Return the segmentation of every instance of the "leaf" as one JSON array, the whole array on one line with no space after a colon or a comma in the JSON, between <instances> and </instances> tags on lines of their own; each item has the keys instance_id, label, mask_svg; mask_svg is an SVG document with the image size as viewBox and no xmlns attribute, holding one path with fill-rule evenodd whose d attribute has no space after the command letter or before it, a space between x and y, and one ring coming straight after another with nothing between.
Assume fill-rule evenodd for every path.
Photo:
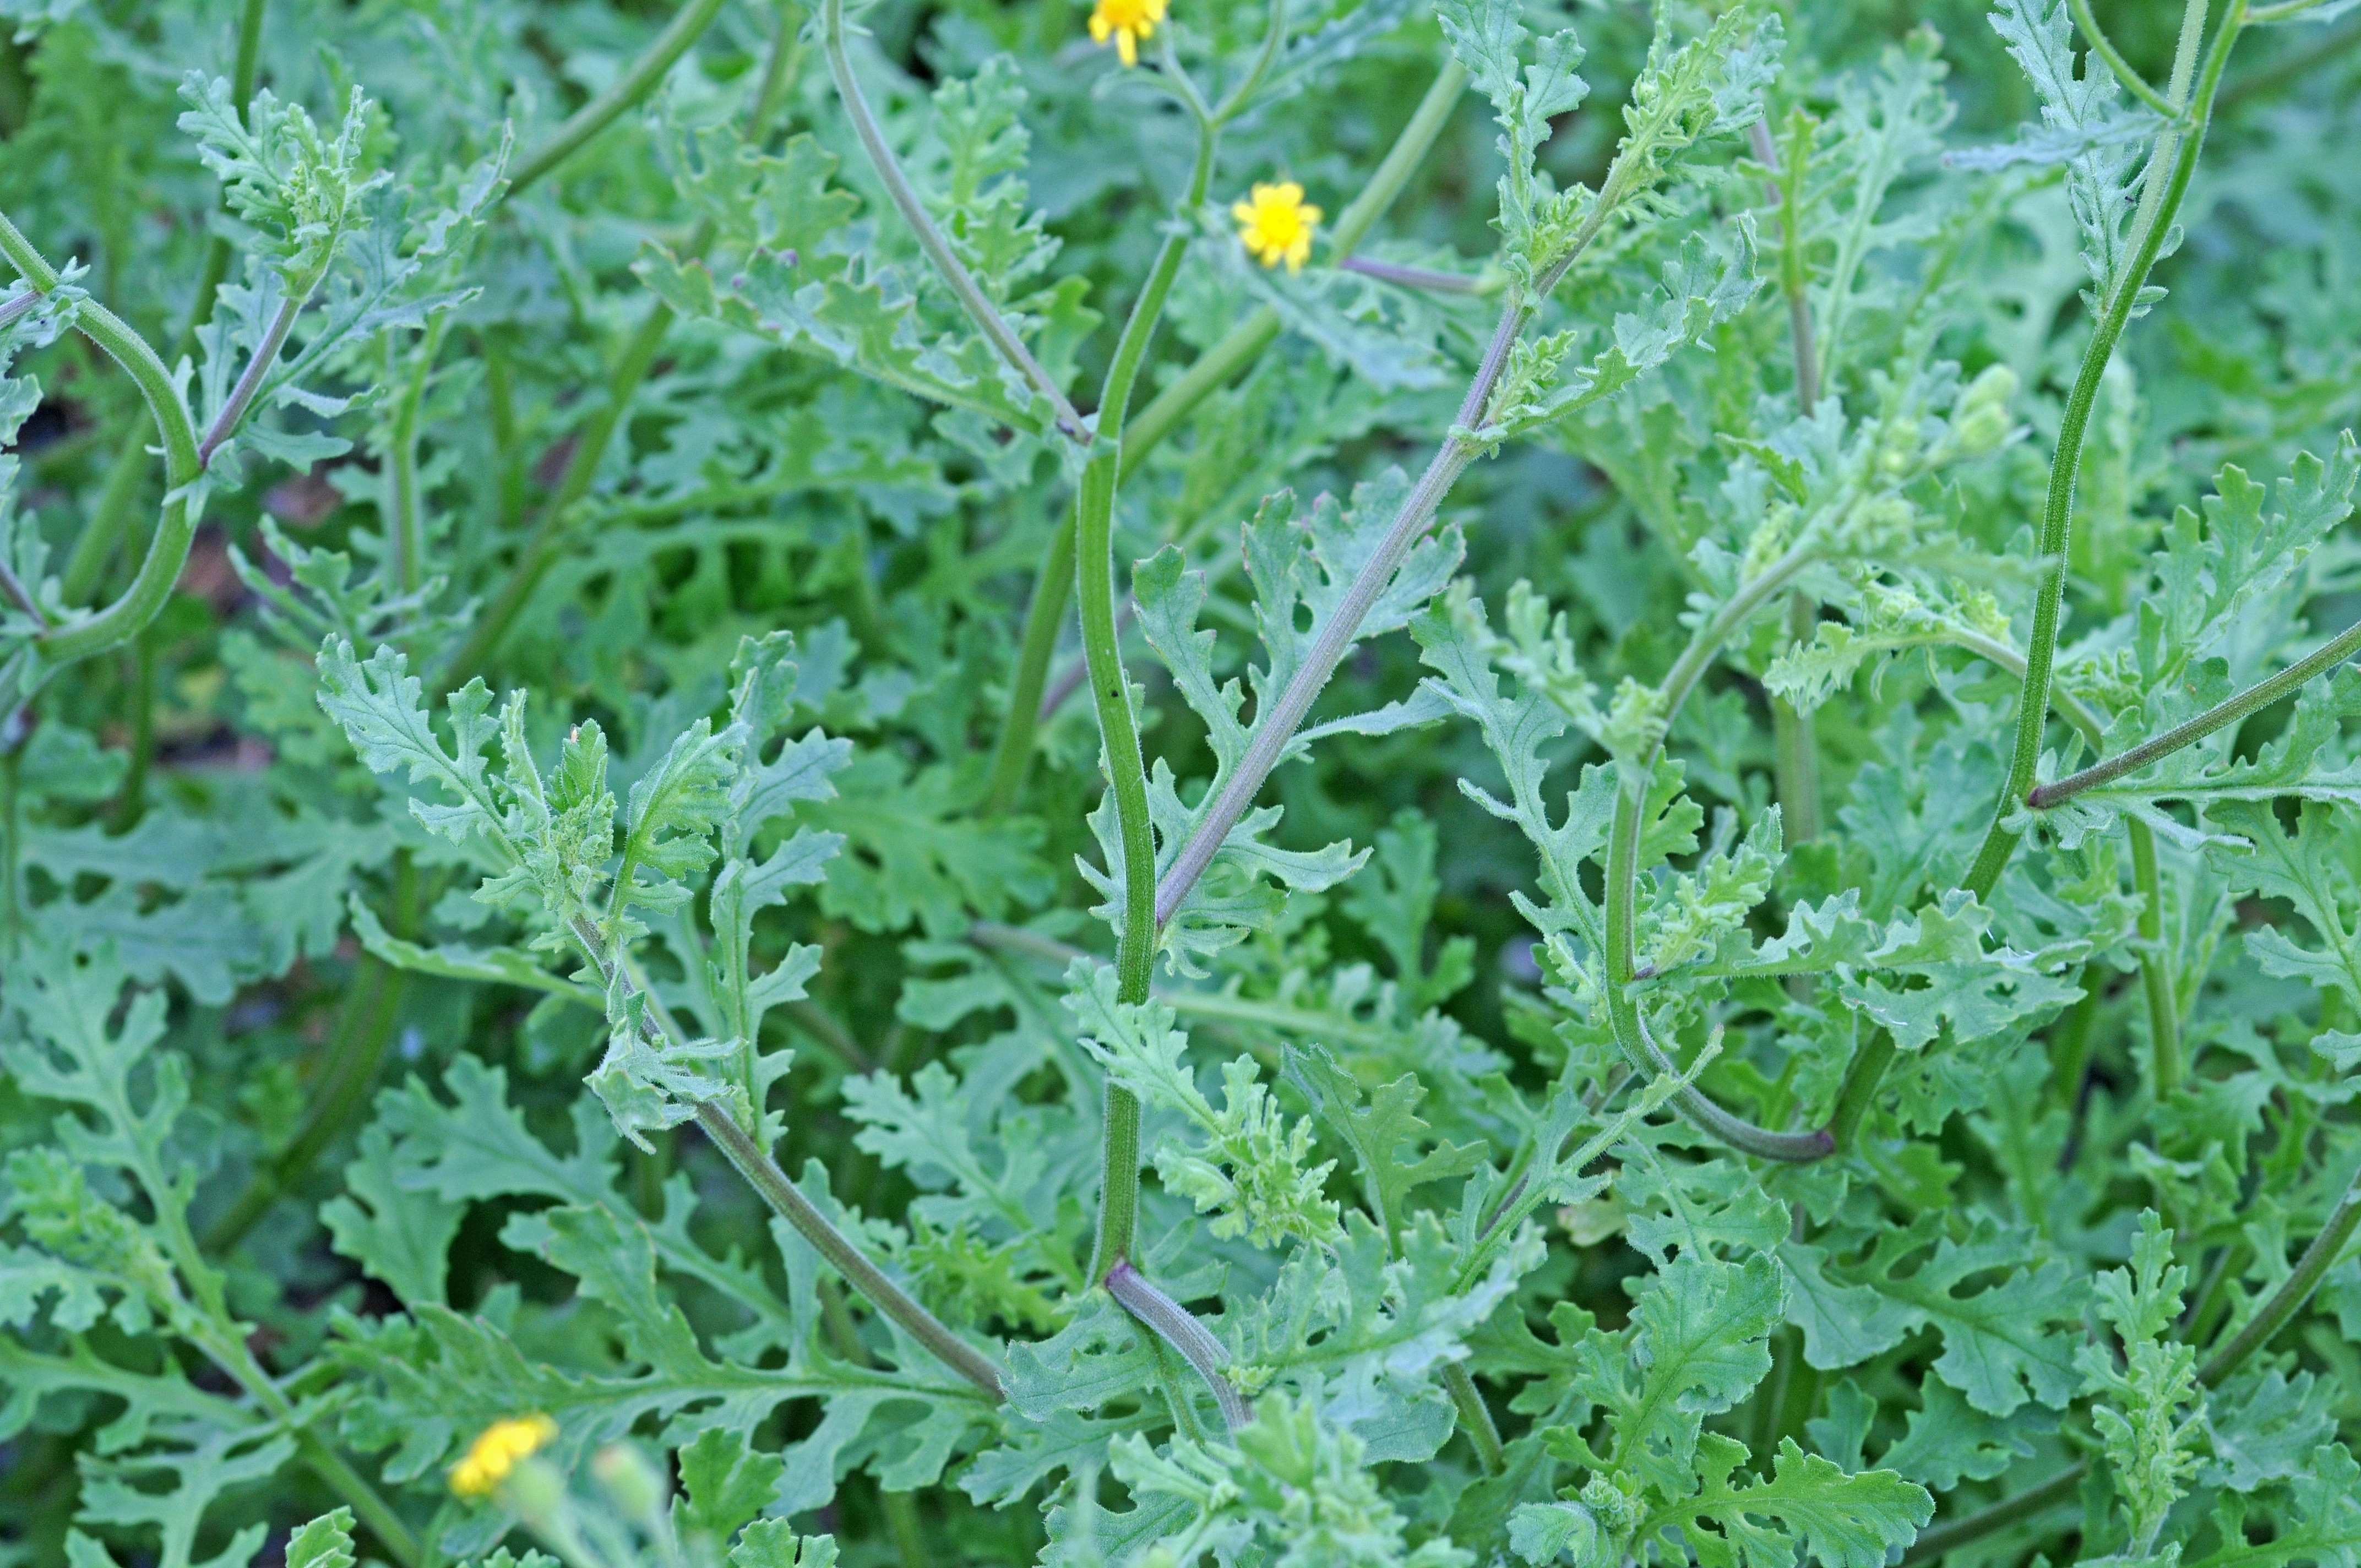
<instances>
[{"instance_id":1,"label":"leaf","mask_svg":"<svg viewBox=\"0 0 2361 1568\"><path fill-rule=\"evenodd\" d=\"M357 1157L346 1168L346 1193L323 1205L319 1213L338 1252L357 1262L369 1276L382 1281L405 1303L444 1301L449 1249L467 1207L431 1192L402 1188L391 1134L381 1121L361 1131Z\"/></svg>"},{"instance_id":2,"label":"leaf","mask_svg":"<svg viewBox=\"0 0 2361 1568\"><path fill-rule=\"evenodd\" d=\"M353 1513L348 1508L341 1508L307 1522L290 1538L283 1553L287 1568L352 1568L355 1562L352 1539Z\"/></svg>"},{"instance_id":3,"label":"leaf","mask_svg":"<svg viewBox=\"0 0 2361 1568\"><path fill-rule=\"evenodd\" d=\"M1933 1499L1924 1488L1883 1469L1849 1475L1824 1457L1804 1453L1791 1437L1781 1439L1773 1475L1749 1486L1731 1486L1730 1475L1747 1455L1743 1445L1718 1434L1706 1434L1699 1445L1700 1489L1666 1510L1708 1568L1741 1563L1747 1568L1786 1568L1799 1546L1806 1558L1828 1568L1881 1568L1892 1549L1906 1547L1933 1514ZM1662 1513L1641 1528L1643 1541L1665 1516Z\"/></svg>"}]
</instances>

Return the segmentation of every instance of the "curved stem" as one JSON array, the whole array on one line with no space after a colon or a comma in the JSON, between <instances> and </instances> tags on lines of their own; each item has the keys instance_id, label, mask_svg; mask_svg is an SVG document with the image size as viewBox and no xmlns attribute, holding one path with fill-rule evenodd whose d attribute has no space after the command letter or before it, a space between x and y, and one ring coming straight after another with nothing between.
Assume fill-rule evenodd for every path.
<instances>
[{"instance_id":1,"label":"curved stem","mask_svg":"<svg viewBox=\"0 0 2361 1568\"><path fill-rule=\"evenodd\" d=\"M1119 1260L1104 1277L1108 1292L1135 1318L1148 1326L1194 1368L1212 1390L1227 1428L1233 1431L1253 1421L1253 1410L1224 1374L1230 1359L1225 1348L1193 1315L1141 1275L1128 1260Z\"/></svg>"},{"instance_id":2,"label":"curved stem","mask_svg":"<svg viewBox=\"0 0 2361 1568\"><path fill-rule=\"evenodd\" d=\"M76 327L135 379L157 425L166 460L168 494L154 539L135 579L120 598L95 615L47 629L35 644L43 662L54 668L116 647L149 622L170 597L192 543L197 519L187 492L202 474L195 432L169 372L143 337L94 300L77 302ZM0 251L31 287L45 294L58 286L59 277L5 214L0 213Z\"/></svg>"},{"instance_id":3,"label":"curved stem","mask_svg":"<svg viewBox=\"0 0 2361 1568\"><path fill-rule=\"evenodd\" d=\"M1647 781L1654 761L1653 751L1644 762L1625 764L1609 836L1606 874L1606 983L1603 990L1616 1042L1634 1069L1647 1078L1678 1078L1681 1070L1656 1047L1630 993L1636 976L1635 915L1638 851ZM1684 1083L1674 1091L1671 1101L1696 1124L1737 1150L1783 1163L1808 1163L1828 1157L1837 1146L1828 1132L1781 1133L1761 1128L1726 1112L1692 1085Z\"/></svg>"},{"instance_id":4,"label":"curved stem","mask_svg":"<svg viewBox=\"0 0 2361 1568\"><path fill-rule=\"evenodd\" d=\"M2090 7L2089 0L2068 0L2074 21L2092 51L2101 59L2121 84L2134 97L2169 120L2180 120L2181 109L2158 92L2125 60L2100 27Z\"/></svg>"},{"instance_id":5,"label":"curved stem","mask_svg":"<svg viewBox=\"0 0 2361 1568\"><path fill-rule=\"evenodd\" d=\"M645 99L718 15L725 0L689 0L619 79L568 117L544 145L523 159L511 174L506 196L512 198L556 168L620 115Z\"/></svg>"},{"instance_id":6,"label":"curved stem","mask_svg":"<svg viewBox=\"0 0 2361 1568\"><path fill-rule=\"evenodd\" d=\"M60 592L66 603L80 603L94 592L138 499L139 483L147 469L148 446L144 427L136 426L126 433L87 521L78 532L61 576ZM216 234L207 246L203 266L182 328L165 360L174 364L195 354L198 330L211 320L219 288L228 276L236 256L229 239ZM252 98L258 75L258 53L267 0L244 0L232 78L232 100L242 116Z\"/></svg>"},{"instance_id":7,"label":"curved stem","mask_svg":"<svg viewBox=\"0 0 2361 1568\"><path fill-rule=\"evenodd\" d=\"M1259 88L1287 36L1286 0L1269 0L1263 43L1248 73L1209 115L1214 126L1225 124L1243 111ZM1167 49L1170 44L1170 30L1166 31Z\"/></svg>"},{"instance_id":8,"label":"curved stem","mask_svg":"<svg viewBox=\"0 0 2361 1568\"><path fill-rule=\"evenodd\" d=\"M2213 98L2243 20L2245 0L2233 0L2210 49L2191 120L2193 127L2181 142L2173 161L2170 180L2139 235L2136 248L2111 291L2070 394L2055 450L2037 548L2043 561L2011 766L1989 833L1961 885L1984 899L1995 885L2019 839L2005 824L2015 804L2030 790L2038 762L2056 647L2060 624L2072 509L2081 452L2102 378L2179 210L2202 150ZM2192 0L2191 11L2202 23L2203 0Z\"/></svg>"},{"instance_id":9,"label":"curved stem","mask_svg":"<svg viewBox=\"0 0 2361 1568\"><path fill-rule=\"evenodd\" d=\"M1005 359L1051 405L1057 427L1080 445L1090 445L1093 435L1069 401L954 254L900 167L857 82L847 50L843 0L824 0L822 21L823 46L839 94L873 170L935 268L971 318Z\"/></svg>"},{"instance_id":10,"label":"curved stem","mask_svg":"<svg viewBox=\"0 0 2361 1568\"><path fill-rule=\"evenodd\" d=\"M2295 663L2140 746L2050 784L2026 791L2026 805L2037 810L2048 810L2085 792L2145 767L2281 699L2361 649L2361 621Z\"/></svg>"}]
</instances>

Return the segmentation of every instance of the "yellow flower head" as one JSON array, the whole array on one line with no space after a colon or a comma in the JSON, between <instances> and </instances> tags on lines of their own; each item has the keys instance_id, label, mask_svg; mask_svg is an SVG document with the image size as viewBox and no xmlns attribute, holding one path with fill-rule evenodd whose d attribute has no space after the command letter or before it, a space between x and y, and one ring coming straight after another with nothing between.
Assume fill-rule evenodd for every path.
<instances>
[{"instance_id":1,"label":"yellow flower head","mask_svg":"<svg viewBox=\"0 0 2361 1568\"><path fill-rule=\"evenodd\" d=\"M545 1414L534 1413L495 1421L474 1441L466 1455L448 1471L450 1489L459 1497L476 1498L487 1497L507 1478L517 1464L554 1439L557 1432L556 1424Z\"/></svg>"},{"instance_id":2,"label":"yellow flower head","mask_svg":"<svg viewBox=\"0 0 2361 1568\"><path fill-rule=\"evenodd\" d=\"M1323 215L1322 208L1304 203L1302 187L1292 181L1254 184L1249 199L1234 203L1232 210L1245 247L1268 268L1285 261L1290 273L1299 272L1308 258L1313 232Z\"/></svg>"},{"instance_id":3,"label":"yellow flower head","mask_svg":"<svg viewBox=\"0 0 2361 1568\"><path fill-rule=\"evenodd\" d=\"M1138 41L1151 36L1167 13L1167 0L1097 0L1088 24L1093 39L1104 45L1112 35L1124 66L1137 65Z\"/></svg>"}]
</instances>

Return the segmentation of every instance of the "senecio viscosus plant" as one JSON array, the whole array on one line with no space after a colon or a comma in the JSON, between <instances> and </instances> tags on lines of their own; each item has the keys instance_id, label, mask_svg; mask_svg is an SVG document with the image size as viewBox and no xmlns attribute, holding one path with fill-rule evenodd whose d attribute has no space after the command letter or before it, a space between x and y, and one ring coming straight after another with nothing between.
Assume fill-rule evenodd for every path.
<instances>
[{"instance_id":1,"label":"senecio viscosus plant","mask_svg":"<svg viewBox=\"0 0 2361 1568\"><path fill-rule=\"evenodd\" d=\"M258 0L0 0L0 1562L173 1568L1020 1563L1817 1568L2069 1562L2179 1568L2361 1566L2361 689L2353 414L2361 405L2361 71L2351 0L1964 5L1479 0L945 0L848 15L845 0L288 5Z\"/></svg>"}]
</instances>

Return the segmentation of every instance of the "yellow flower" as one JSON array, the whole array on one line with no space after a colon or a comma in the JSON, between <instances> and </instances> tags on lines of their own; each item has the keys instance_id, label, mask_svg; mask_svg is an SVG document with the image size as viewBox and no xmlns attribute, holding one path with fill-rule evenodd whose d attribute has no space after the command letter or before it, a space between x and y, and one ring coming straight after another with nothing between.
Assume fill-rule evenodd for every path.
<instances>
[{"instance_id":1,"label":"yellow flower","mask_svg":"<svg viewBox=\"0 0 2361 1568\"><path fill-rule=\"evenodd\" d=\"M1138 41L1151 36L1167 13L1167 0L1097 0L1088 24L1093 40L1104 45L1112 34L1124 66L1137 65Z\"/></svg>"},{"instance_id":2,"label":"yellow flower","mask_svg":"<svg viewBox=\"0 0 2361 1568\"><path fill-rule=\"evenodd\" d=\"M1240 236L1248 251L1257 257L1268 269L1284 260L1290 273L1299 272L1308 258L1313 232L1323 215L1322 208L1304 203L1302 186L1291 181L1276 183L1255 183L1249 199L1233 204L1233 216L1240 225Z\"/></svg>"},{"instance_id":3,"label":"yellow flower","mask_svg":"<svg viewBox=\"0 0 2361 1568\"><path fill-rule=\"evenodd\" d=\"M534 1413L493 1422L475 1440L465 1457L451 1467L447 1476L452 1491L462 1497L486 1497L507 1478L517 1464L554 1439L557 1432L556 1424L546 1415Z\"/></svg>"}]
</instances>

